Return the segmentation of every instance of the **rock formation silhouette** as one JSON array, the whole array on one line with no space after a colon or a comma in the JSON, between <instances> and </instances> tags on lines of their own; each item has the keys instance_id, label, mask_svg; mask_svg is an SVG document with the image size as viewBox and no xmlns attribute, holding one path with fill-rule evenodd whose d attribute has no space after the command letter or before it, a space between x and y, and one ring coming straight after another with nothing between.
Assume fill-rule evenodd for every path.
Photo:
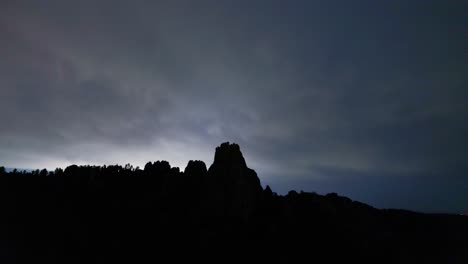
<instances>
[{"instance_id":1,"label":"rock formation silhouette","mask_svg":"<svg viewBox=\"0 0 468 264\"><path fill-rule=\"evenodd\" d=\"M226 217L240 221L248 221L256 210L262 193L262 189L259 178L254 170L248 168L238 145L226 142L217 147L216 150L213 164L209 168L207 175L204 194L205 194L205 203L211 207L207 210L214 213L216 217Z\"/></svg>"},{"instance_id":2,"label":"rock formation silhouette","mask_svg":"<svg viewBox=\"0 0 468 264\"><path fill-rule=\"evenodd\" d=\"M208 168L203 161L189 161L184 171L171 167L167 161L148 162L142 170L128 164L124 166L69 166L65 170L20 172L16 170L8 172L0 166L0 263L133 263L167 261L200 261L213 260L218 262L243 261L282 262L305 261L351 261L389 263L413 262L468 263L468 220L467 216L424 214L401 210L380 210L334 193L323 195L314 193L290 191L286 196L278 195L268 186L263 189L255 171L248 167L238 145L226 142L216 148L213 164Z\"/></svg>"}]
</instances>

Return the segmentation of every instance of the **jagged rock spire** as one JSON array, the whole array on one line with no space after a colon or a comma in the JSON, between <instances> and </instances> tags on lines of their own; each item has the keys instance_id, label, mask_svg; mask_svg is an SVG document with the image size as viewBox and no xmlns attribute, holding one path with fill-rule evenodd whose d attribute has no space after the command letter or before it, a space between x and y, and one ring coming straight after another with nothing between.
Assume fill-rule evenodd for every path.
<instances>
[{"instance_id":1,"label":"jagged rock spire","mask_svg":"<svg viewBox=\"0 0 468 264\"><path fill-rule=\"evenodd\" d=\"M240 146L234 143L230 144L229 142L225 142L216 148L213 166L224 166L228 168L234 167L247 168L245 160L240 150Z\"/></svg>"},{"instance_id":2,"label":"jagged rock spire","mask_svg":"<svg viewBox=\"0 0 468 264\"><path fill-rule=\"evenodd\" d=\"M212 207L211 210L225 216L232 217L239 217L244 220L247 220L255 210L263 190L261 186L260 181L255 171L247 167L245 160L238 145L225 142L216 148L214 160L208 171L206 186L208 188L207 193L209 193Z\"/></svg>"}]
</instances>

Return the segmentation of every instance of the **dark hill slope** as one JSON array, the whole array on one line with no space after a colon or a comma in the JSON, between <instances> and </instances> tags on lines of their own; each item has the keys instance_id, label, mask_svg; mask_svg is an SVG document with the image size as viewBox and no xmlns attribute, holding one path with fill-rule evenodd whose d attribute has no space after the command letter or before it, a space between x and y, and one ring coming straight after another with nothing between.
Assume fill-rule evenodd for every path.
<instances>
[{"instance_id":1,"label":"dark hill slope","mask_svg":"<svg viewBox=\"0 0 468 264\"><path fill-rule=\"evenodd\" d=\"M208 169L202 161L190 161L183 172L171 167L167 161L148 162L143 170L129 166L72 166L54 172L36 171L21 173L0 171L0 263L150 263L180 260L186 261L213 260L219 262L242 261L255 261L290 262L294 260L317 261L355 261L379 263L423 262L452 263L468 263L468 217L453 215L429 215L400 210L379 210L367 205L333 193L325 195L292 191L284 196L277 195L267 186L264 190L254 170L248 168L238 145L224 143L216 149L214 162Z\"/></svg>"}]
</instances>

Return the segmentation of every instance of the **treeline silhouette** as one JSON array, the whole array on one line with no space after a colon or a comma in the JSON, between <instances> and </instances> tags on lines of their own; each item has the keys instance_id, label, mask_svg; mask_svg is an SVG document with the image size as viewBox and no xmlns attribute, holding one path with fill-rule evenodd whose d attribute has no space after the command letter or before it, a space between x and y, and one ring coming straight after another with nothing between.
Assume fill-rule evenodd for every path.
<instances>
[{"instance_id":1,"label":"treeline silhouette","mask_svg":"<svg viewBox=\"0 0 468 264\"><path fill-rule=\"evenodd\" d=\"M152 262L213 260L221 263L235 261L289 262L296 261L354 261L384 263L417 262L468 263L468 216L424 214L401 210L381 210L333 193L325 195L292 191L283 196L275 194L268 185L263 189L255 172L248 168L238 145L224 143L217 147L213 164L208 169L203 161L190 161L183 172L164 161L148 162L143 169L128 164L124 166L70 166L65 169L6 172L4 167L0 167L0 263L148 263Z\"/></svg>"}]
</instances>

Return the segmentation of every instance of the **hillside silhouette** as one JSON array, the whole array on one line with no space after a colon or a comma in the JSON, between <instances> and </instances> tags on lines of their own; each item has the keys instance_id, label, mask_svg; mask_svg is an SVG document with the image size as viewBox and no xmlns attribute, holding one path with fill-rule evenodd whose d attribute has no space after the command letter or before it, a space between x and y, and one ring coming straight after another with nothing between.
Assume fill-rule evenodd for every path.
<instances>
[{"instance_id":1,"label":"hillside silhouette","mask_svg":"<svg viewBox=\"0 0 468 264\"><path fill-rule=\"evenodd\" d=\"M0 170L0 263L151 263L171 261L216 261L220 263L235 261L282 262L302 261L311 262L355 261L379 263L435 262L440 263L468 263L468 217L455 215L422 214L403 210L381 210L333 193L322 195L314 193L290 191L287 195L277 195L268 185L263 189L255 171L247 167L239 146L235 144L223 143L216 150L213 164L208 168L203 161L189 161L183 172L164 161L148 162L142 169L131 166L71 166L53 171L41 170L26 172Z\"/></svg>"}]
</instances>

